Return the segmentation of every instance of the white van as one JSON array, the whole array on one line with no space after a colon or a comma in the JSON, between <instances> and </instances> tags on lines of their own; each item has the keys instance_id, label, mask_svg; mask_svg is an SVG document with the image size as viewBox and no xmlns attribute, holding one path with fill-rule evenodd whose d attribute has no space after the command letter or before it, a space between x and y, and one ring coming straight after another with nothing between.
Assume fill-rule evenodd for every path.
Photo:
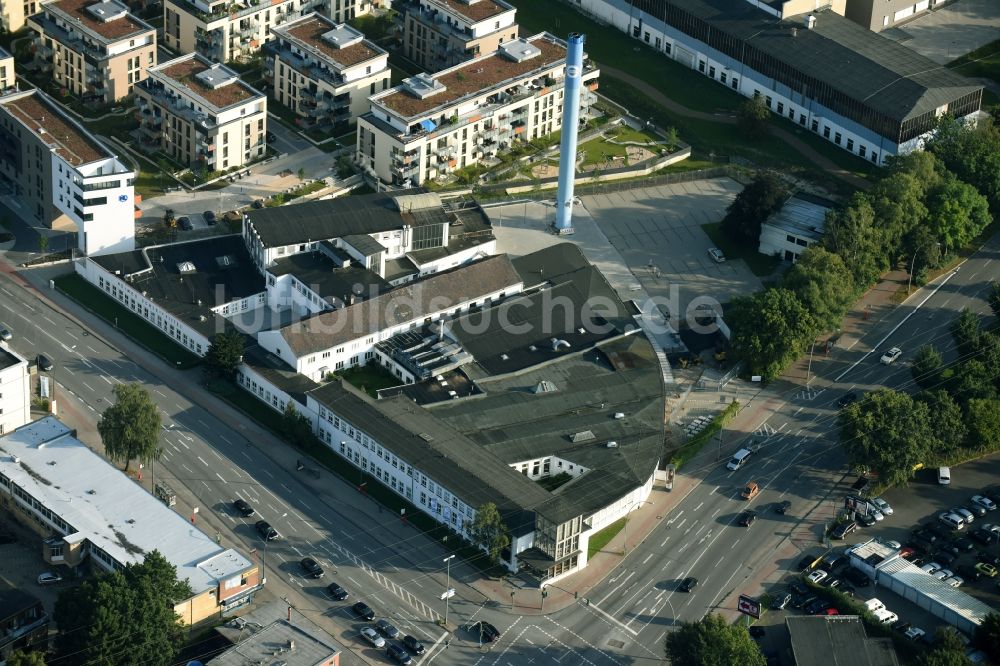
<instances>
[{"instance_id":1,"label":"white van","mask_svg":"<svg viewBox=\"0 0 1000 666\"><path fill-rule=\"evenodd\" d=\"M871 612L874 613L877 611L886 609L884 605L880 600L876 598L872 598L864 602L865 607Z\"/></svg>"},{"instance_id":2,"label":"white van","mask_svg":"<svg viewBox=\"0 0 1000 666\"><path fill-rule=\"evenodd\" d=\"M950 474L950 467L939 467L938 472L938 483L944 485L950 484L951 477Z\"/></svg>"},{"instance_id":3,"label":"white van","mask_svg":"<svg viewBox=\"0 0 1000 666\"><path fill-rule=\"evenodd\" d=\"M747 461L752 454L751 450L743 448L737 451L731 460L726 465L727 469L735 471L741 468Z\"/></svg>"},{"instance_id":4,"label":"white van","mask_svg":"<svg viewBox=\"0 0 1000 666\"><path fill-rule=\"evenodd\" d=\"M884 625L892 624L898 621L899 617L895 613L883 608L873 612L874 616Z\"/></svg>"}]
</instances>

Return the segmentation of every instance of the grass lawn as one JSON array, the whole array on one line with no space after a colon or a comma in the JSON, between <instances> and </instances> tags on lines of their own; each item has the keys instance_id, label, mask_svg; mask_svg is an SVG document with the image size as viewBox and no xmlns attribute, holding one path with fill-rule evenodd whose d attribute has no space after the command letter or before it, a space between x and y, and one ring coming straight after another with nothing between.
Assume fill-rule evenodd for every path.
<instances>
[{"instance_id":1,"label":"grass lawn","mask_svg":"<svg viewBox=\"0 0 1000 666\"><path fill-rule=\"evenodd\" d=\"M972 77L984 77L1000 82L1000 40L996 40L981 47L949 63L947 67L965 76Z\"/></svg>"},{"instance_id":2,"label":"grass lawn","mask_svg":"<svg viewBox=\"0 0 1000 666\"><path fill-rule=\"evenodd\" d=\"M606 160L612 157L623 157L627 154L625 146L608 143L603 138L595 138L579 146L577 150L585 152L584 165L596 164L603 166Z\"/></svg>"},{"instance_id":3,"label":"grass lawn","mask_svg":"<svg viewBox=\"0 0 1000 666\"><path fill-rule=\"evenodd\" d=\"M781 262L775 257L762 254L758 252L756 247L749 247L737 244L728 237L721 229L721 222L700 225L717 248L721 250L728 260L743 259L752 272L759 277L766 277L772 274Z\"/></svg>"},{"instance_id":4,"label":"grass lawn","mask_svg":"<svg viewBox=\"0 0 1000 666\"><path fill-rule=\"evenodd\" d=\"M181 369L187 369L199 364L200 360L196 355L179 345L168 336L131 311L123 307L116 301L75 273L55 278L56 287L63 293L126 334L139 344L169 363Z\"/></svg>"},{"instance_id":5,"label":"grass lawn","mask_svg":"<svg viewBox=\"0 0 1000 666\"><path fill-rule=\"evenodd\" d=\"M620 141L629 141L639 143L653 143L664 140L664 138L652 132L644 130L636 130L624 125L619 125L610 132L611 138Z\"/></svg>"},{"instance_id":6,"label":"grass lawn","mask_svg":"<svg viewBox=\"0 0 1000 666\"><path fill-rule=\"evenodd\" d=\"M365 366L355 367L336 373L336 376L342 378L357 388L365 391L373 397L377 397L377 391L381 389L400 385L402 381L377 364L370 364Z\"/></svg>"},{"instance_id":7,"label":"grass lawn","mask_svg":"<svg viewBox=\"0 0 1000 666\"><path fill-rule=\"evenodd\" d=\"M603 549L625 526L627 518L623 517L607 526L590 537L588 544L588 560Z\"/></svg>"},{"instance_id":8,"label":"grass lawn","mask_svg":"<svg viewBox=\"0 0 1000 666\"><path fill-rule=\"evenodd\" d=\"M562 472L553 476L545 477L537 480L536 482L546 490L551 492L574 478L566 472Z\"/></svg>"},{"instance_id":9,"label":"grass lawn","mask_svg":"<svg viewBox=\"0 0 1000 666\"><path fill-rule=\"evenodd\" d=\"M125 112L127 113L118 114L97 120L85 119L84 122L85 126L92 132L99 135L108 136L122 137L129 132L137 128L139 124L132 112Z\"/></svg>"}]
</instances>

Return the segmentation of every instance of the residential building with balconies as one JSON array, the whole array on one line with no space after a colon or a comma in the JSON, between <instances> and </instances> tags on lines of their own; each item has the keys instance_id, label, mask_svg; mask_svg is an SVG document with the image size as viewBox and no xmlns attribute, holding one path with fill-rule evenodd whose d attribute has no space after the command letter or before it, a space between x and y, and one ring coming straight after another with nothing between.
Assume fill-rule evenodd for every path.
<instances>
[{"instance_id":1,"label":"residential building with balconies","mask_svg":"<svg viewBox=\"0 0 1000 666\"><path fill-rule=\"evenodd\" d=\"M37 13L39 10L40 3L36 0L0 0L0 30L13 33L19 30L25 26L27 17Z\"/></svg>"},{"instance_id":2,"label":"residential building with balconies","mask_svg":"<svg viewBox=\"0 0 1000 666\"><path fill-rule=\"evenodd\" d=\"M52 229L68 229L77 231L77 248L87 255L134 250L135 214L133 184L135 173L101 142L40 90L34 89L0 97L0 178L20 203L20 213L25 218Z\"/></svg>"},{"instance_id":3,"label":"residential building with balconies","mask_svg":"<svg viewBox=\"0 0 1000 666\"><path fill-rule=\"evenodd\" d=\"M360 32L345 24L339 24L318 14L312 14L273 28L273 39L265 45L265 75L271 83L272 98L302 117L302 125L336 128L355 123L358 116L368 111L368 96L388 89L390 78L387 53L369 40Z\"/></svg>"},{"instance_id":4,"label":"residential building with balconies","mask_svg":"<svg viewBox=\"0 0 1000 666\"><path fill-rule=\"evenodd\" d=\"M178 162L209 171L220 171L245 165L262 157L265 153L267 124L267 100L263 94L240 80L236 72L223 65L211 62L199 54L191 53L148 70L148 78L137 87L140 144L148 149L161 150Z\"/></svg>"},{"instance_id":5,"label":"residential building with balconies","mask_svg":"<svg viewBox=\"0 0 1000 666\"><path fill-rule=\"evenodd\" d=\"M11 54L0 48L0 94L5 94L10 91L15 90L17 86L15 72L14 58Z\"/></svg>"},{"instance_id":6,"label":"residential building with balconies","mask_svg":"<svg viewBox=\"0 0 1000 666\"><path fill-rule=\"evenodd\" d=\"M404 14L403 53L427 71L439 71L468 60L492 53L504 43L517 40L519 29L515 19L516 8L502 0L407 0L401 3L395 3L393 7Z\"/></svg>"},{"instance_id":7,"label":"residential building with balconies","mask_svg":"<svg viewBox=\"0 0 1000 666\"><path fill-rule=\"evenodd\" d=\"M237 60L245 60L256 54L264 43L272 39L271 29L289 21L316 11L322 12L339 23L370 12L375 7L384 3L379 0L201 0L164 0L164 43L169 47L182 53L198 52L210 60L221 63Z\"/></svg>"},{"instance_id":8,"label":"residential building with balconies","mask_svg":"<svg viewBox=\"0 0 1000 666\"><path fill-rule=\"evenodd\" d=\"M145 78L147 68L156 64L156 29L129 13L127 5L115 0L56 0L41 5L40 12L28 18L28 25L34 31L35 60L54 81L74 94L110 105L132 93L134 85Z\"/></svg>"},{"instance_id":9,"label":"residential building with balconies","mask_svg":"<svg viewBox=\"0 0 1000 666\"><path fill-rule=\"evenodd\" d=\"M505 43L491 55L464 63L433 75L420 74L404 80L402 84L370 98L370 111L359 118L356 160L367 171L387 183L419 185L465 167L492 159L518 142L527 141L560 130L562 123L566 43L546 32ZM584 93L581 97L581 119L586 118L595 95L599 70L587 63L582 74Z\"/></svg>"},{"instance_id":10,"label":"residential building with balconies","mask_svg":"<svg viewBox=\"0 0 1000 666\"><path fill-rule=\"evenodd\" d=\"M4 582L0 581L0 662L6 661L14 650L34 649L44 651L48 641L48 629L50 618L40 600L24 590L12 587Z\"/></svg>"}]
</instances>

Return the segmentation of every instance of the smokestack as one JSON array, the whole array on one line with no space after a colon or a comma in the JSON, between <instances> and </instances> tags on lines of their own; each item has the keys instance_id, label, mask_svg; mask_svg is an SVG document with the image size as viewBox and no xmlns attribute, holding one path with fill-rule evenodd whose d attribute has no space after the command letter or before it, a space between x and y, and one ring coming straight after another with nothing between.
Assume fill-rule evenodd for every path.
<instances>
[{"instance_id":1,"label":"smokestack","mask_svg":"<svg viewBox=\"0 0 1000 666\"><path fill-rule=\"evenodd\" d=\"M577 138L579 119L579 105L585 35L578 33L570 33L567 42L564 103L563 109L561 144L555 227L558 234L573 234L572 221L572 211L574 195L575 164L577 148Z\"/></svg>"}]
</instances>

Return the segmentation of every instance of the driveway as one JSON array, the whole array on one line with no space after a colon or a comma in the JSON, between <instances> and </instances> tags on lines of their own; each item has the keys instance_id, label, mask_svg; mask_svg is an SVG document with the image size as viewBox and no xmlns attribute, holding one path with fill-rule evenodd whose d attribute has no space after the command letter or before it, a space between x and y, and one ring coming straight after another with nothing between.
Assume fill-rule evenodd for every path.
<instances>
[{"instance_id":1,"label":"driveway","mask_svg":"<svg viewBox=\"0 0 1000 666\"><path fill-rule=\"evenodd\" d=\"M994 0L957 0L939 9L928 12L899 27L884 31L883 35L901 43L924 56L940 64L944 64L984 45L1000 38L1000 4Z\"/></svg>"}]
</instances>

